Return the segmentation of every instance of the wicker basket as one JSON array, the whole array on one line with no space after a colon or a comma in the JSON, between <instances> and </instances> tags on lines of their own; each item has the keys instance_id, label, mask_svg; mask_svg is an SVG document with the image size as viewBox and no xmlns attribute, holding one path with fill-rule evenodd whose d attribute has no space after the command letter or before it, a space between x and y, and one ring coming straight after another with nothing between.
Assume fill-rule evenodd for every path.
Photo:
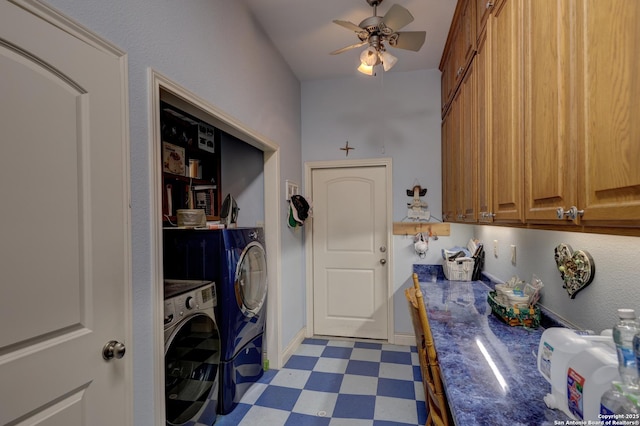
<instances>
[{"instance_id":1,"label":"wicker basket","mask_svg":"<svg viewBox=\"0 0 640 426\"><path fill-rule=\"evenodd\" d=\"M474 259L465 258L463 259L448 260L444 262L443 269L445 275L448 280L457 281L471 281L473 275L475 263Z\"/></svg>"},{"instance_id":2,"label":"wicker basket","mask_svg":"<svg viewBox=\"0 0 640 426\"><path fill-rule=\"evenodd\" d=\"M495 300L496 292L492 290L488 295L488 302L492 310L492 312L500 318L510 326L523 326L529 328L537 328L540 324L540 310L537 305L528 307L528 309L521 309L514 307L501 304Z\"/></svg>"}]
</instances>

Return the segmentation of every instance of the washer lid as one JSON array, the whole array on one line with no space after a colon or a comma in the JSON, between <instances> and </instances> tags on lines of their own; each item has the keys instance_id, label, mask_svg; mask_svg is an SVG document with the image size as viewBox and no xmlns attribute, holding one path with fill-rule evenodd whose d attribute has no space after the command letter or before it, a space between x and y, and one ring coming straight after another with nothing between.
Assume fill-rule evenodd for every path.
<instances>
[{"instance_id":1,"label":"washer lid","mask_svg":"<svg viewBox=\"0 0 640 426\"><path fill-rule=\"evenodd\" d=\"M209 284L213 284L213 281L193 280L182 280L164 279L164 300L192 290Z\"/></svg>"}]
</instances>

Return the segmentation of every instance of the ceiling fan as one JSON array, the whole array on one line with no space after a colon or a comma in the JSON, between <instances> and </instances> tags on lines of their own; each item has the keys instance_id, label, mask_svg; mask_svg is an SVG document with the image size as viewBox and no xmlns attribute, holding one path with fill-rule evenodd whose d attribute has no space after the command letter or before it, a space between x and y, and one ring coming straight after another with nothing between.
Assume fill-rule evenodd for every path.
<instances>
[{"instance_id":1,"label":"ceiling fan","mask_svg":"<svg viewBox=\"0 0 640 426\"><path fill-rule=\"evenodd\" d=\"M355 32L361 42L330 52L334 55L369 44L360 56L361 63L357 70L368 75L373 75L373 68L377 65L382 64L385 71L390 69L397 63L397 58L387 52L385 43L392 47L406 50L419 51L424 43L426 36L426 31L410 31L398 32L415 19L408 10L400 5L394 4L383 17L377 16L377 6L381 4L384 0L365 0L373 9L373 16L366 18L358 25L348 21L336 20L332 22Z\"/></svg>"}]
</instances>

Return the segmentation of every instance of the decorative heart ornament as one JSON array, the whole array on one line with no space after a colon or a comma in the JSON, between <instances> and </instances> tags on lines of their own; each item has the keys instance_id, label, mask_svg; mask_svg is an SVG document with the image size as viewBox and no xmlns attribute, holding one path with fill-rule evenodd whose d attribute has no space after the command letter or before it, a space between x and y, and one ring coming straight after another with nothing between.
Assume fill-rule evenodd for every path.
<instances>
[{"instance_id":1,"label":"decorative heart ornament","mask_svg":"<svg viewBox=\"0 0 640 426\"><path fill-rule=\"evenodd\" d=\"M571 299L575 298L576 294L592 282L595 274L595 264L589 253L583 250L573 251L571 247L567 244L561 243L554 250L555 254L554 257L564 283L563 286L567 291Z\"/></svg>"}]
</instances>

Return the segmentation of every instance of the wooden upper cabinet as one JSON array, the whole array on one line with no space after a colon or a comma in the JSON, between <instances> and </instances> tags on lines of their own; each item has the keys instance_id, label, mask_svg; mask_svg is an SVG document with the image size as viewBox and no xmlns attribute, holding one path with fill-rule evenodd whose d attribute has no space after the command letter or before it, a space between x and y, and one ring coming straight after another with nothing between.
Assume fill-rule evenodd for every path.
<instances>
[{"instance_id":1,"label":"wooden upper cabinet","mask_svg":"<svg viewBox=\"0 0 640 426\"><path fill-rule=\"evenodd\" d=\"M540 225L570 225L567 229L640 235L640 78L637 71L640 67L640 1L622 0L534 0L492 0L488 9L485 1L459 0L441 65L447 65L445 120L443 124L443 189L447 207L447 220ZM469 51L465 25L468 6L473 18L471 56L465 59ZM456 70L463 64L460 76Z\"/></svg>"},{"instance_id":2,"label":"wooden upper cabinet","mask_svg":"<svg viewBox=\"0 0 640 426\"><path fill-rule=\"evenodd\" d=\"M489 120L491 112L491 105L489 101L489 62L487 58L489 51L486 41L487 30L483 32L477 42L477 52L473 61L474 63L476 78L475 83L476 87L475 94L476 98L474 102L475 107L476 133L475 131L477 159L476 163L477 183L477 207L478 221L489 223L493 221L492 206L491 202L492 198L491 189L491 145L488 136L490 128L489 124Z\"/></svg>"},{"instance_id":3,"label":"wooden upper cabinet","mask_svg":"<svg viewBox=\"0 0 640 426\"><path fill-rule=\"evenodd\" d=\"M476 36L477 42L479 44L479 41L482 36L483 31L486 27L486 23L495 2L495 0L472 0L475 1Z\"/></svg>"},{"instance_id":4,"label":"wooden upper cabinet","mask_svg":"<svg viewBox=\"0 0 640 426\"><path fill-rule=\"evenodd\" d=\"M472 61L459 88L456 92L442 124L443 182L443 220L461 222L477 222L476 180L477 176L475 119L474 115L476 110L475 101L475 86L476 78L474 65Z\"/></svg>"},{"instance_id":5,"label":"wooden upper cabinet","mask_svg":"<svg viewBox=\"0 0 640 426\"><path fill-rule=\"evenodd\" d=\"M442 123L442 146L441 150L442 154L442 220L445 221L451 221L455 220L457 207L458 193L457 189L458 183L457 175L459 167L455 153L457 149L456 145L457 143L459 130L458 109L454 106L448 110Z\"/></svg>"},{"instance_id":6,"label":"wooden upper cabinet","mask_svg":"<svg viewBox=\"0 0 640 426\"><path fill-rule=\"evenodd\" d=\"M452 100L455 93L465 74L466 69L470 63L475 53L476 29L475 4L475 0L459 0L456 8L447 40L439 68L442 73L442 115L444 115Z\"/></svg>"},{"instance_id":7,"label":"wooden upper cabinet","mask_svg":"<svg viewBox=\"0 0 640 426\"><path fill-rule=\"evenodd\" d=\"M521 60L522 42L521 38L522 20L522 9L518 0L503 0L497 2L491 16L490 28L488 41L490 45L491 65L490 70L491 116L490 121L492 152L491 166L492 170L492 210L495 222L523 222L523 176L522 105Z\"/></svg>"},{"instance_id":8,"label":"wooden upper cabinet","mask_svg":"<svg viewBox=\"0 0 640 426\"><path fill-rule=\"evenodd\" d=\"M458 172L458 177L460 182L459 189L457 216L456 220L462 222L477 222L477 216L477 143L477 125L475 115L477 108L475 103L476 97L476 65L473 60L469 65L459 89L460 101L459 105L460 115L460 121L459 148L458 152L460 168Z\"/></svg>"},{"instance_id":9,"label":"wooden upper cabinet","mask_svg":"<svg viewBox=\"0 0 640 426\"><path fill-rule=\"evenodd\" d=\"M452 54L451 50L445 52L442 59L441 72L441 112L443 119L450 105L453 95L454 74L452 71L453 62L450 58Z\"/></svg>"},{"instance_id":10,"label":"wooden upper cabinet","mask_svg":"<svg viewBox=\"0 0 640 426\"><path fill-rule=\"evenodd\" d=\"M525 110L525 186L526 220L530 223L570 224L598 226L640 226L640 123L639 80L635 72L640 66L638 21L640 17L640 2L621 0L607 2L576 0L568 1L541 0L526 3L525 10Z\"/></svg>"},{"instance_id":11,"label":"wooden upper cabinet","mask_svg":"<svg viewBox=\"0 0 640 426\"><path fill-rule=\"evenodd\" d=\"M463 76L463 72L470 63L475 52L476 42L476 21L475 8L476 2L473 0L463 0L459 3L462 5L460 13L459 26L457 33L457 37L458 39L456 49L458 53L457 61L459 76L460 80Z\"/></svg>"},{"instance_id":12,"label":"wooden upper cabinet","mask_svg":"<svg viewBox=\"0 0 640 426\"><path fill-rule=\"evenodd\" d=\"M579 179L578 208L585 211L580 222L589 225L607 225L640 226L640 80L638 73L640 66L640 1L612 0L605 2L597 0L581 0L576 2L577 44L575 51L577 56L577 140L580 144L578 151Z\"/></svg>"},{"instance_id":13,"label":"wooden upper cabinet","mask_svg":"<svg viewBox=\"0 0 640 426\"><path fill-rule=\"evenodd\" d=\"M570 98L572 81L569 64L572 24L569 18L572 1L538 0L524 2L524 57L525 103L524 110L525 134L525 187L526 221L533 223L564 223L577 220L561 213L577 205L576 193L577 189L576 135L571 132L572 113L574 109ZM561 220L557 217L560 208Z\"/></svg>"}]
</instances>

